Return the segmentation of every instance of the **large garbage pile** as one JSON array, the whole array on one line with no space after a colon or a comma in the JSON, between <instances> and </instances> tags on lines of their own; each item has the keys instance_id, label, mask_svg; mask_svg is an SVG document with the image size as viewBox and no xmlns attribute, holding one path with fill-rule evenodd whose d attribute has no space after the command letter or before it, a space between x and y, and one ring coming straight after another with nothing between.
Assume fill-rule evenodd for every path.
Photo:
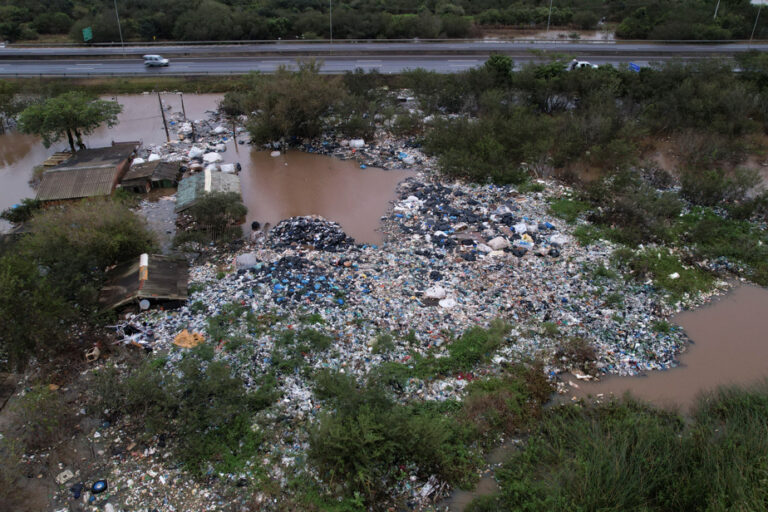
<instances>
[{"instance_id":1,"label":"large garbage pile","mask_svg":"<svg viewBox=\"0 0 768 512\"><path fill-rule=\"evenodd\" d=\"M328 221L323 218L311 217L296 217L284 220L272 229L269 236L272 247L277 248L295 247L305 245L309 246L317 250L337 252L343 250L355 242L354 240L346 235L338 223Z\"/></svg>"},{"instance_id":2,"label":"large garbage pile","mask_svg":"<svg viewBox=\"0 0 768 512\"><path fill-rule=\"evenodd\" d=\"M652 286L600 276L593 269L609 264L612 244L600 241L586 249L573 241L572 228L549 213L549 198L568 194L566 188L548 182L547 191L522 193L512 186L480 186L440 182L422 173L400 185L396 201L381 223L386 239L382 247L357 244L337 224L318 217L295 217L282 221L266 237L256 238L218 259L191 268L189 303L176 310L150 310L120 320L122 340L165 355L165 365L177 366L185 350L177 341L181 335L214 343L216 356L253 389L265 374L276 375L281 400L267 413L273 421L274 435L270 437L263 460L267 474L286 488L288 475L304 469L308 444L306 429L323 405L315 397L310 376L318 369L333 369L362 378L385 363L396 362L408 365L415 355L445 357L449 344L466 329L502 318L513 325L505 343L489 361L473 369L473 374L494 374L511 362L538 357L550 362L546 369L553 375L571 368L556 356L567 341L580 338L595 348L594 371L625 375L675 366L675 355L686 342L680 330L654 330L653 323L672 312ZM423 157L415 147L411 153L402 151L402 145L374 148L359 140L310 144L312 151L357 158L381 167L396 168L419 164ZM409 379L397 393L400 401L460 399L468 376L458 374ZM312 328L333 339L329 348L298 350L291 364L286 365L282 334ZM133 503L142 503L141 490L130 486L142 468L129 468L116 461L112 474ZM211 327L210 318L224 317L227 334ZM391 347L377 351L378 338L386 334L392 337ZM428 483L416 482L406 491L415 498ZM225 480L237 479L239 475L217 475Z\"/></svg>"},{"instance_id":3,"label":"large garbage pile","mask_svg":"<svg viewBox=\"0 0 768 512\"><path fill-rule=\"evenodd\" d=\"M373 144L362 139L338 139L334 136L325 137L321 140L308 142L302 145L301 149L306 152L327 155L346 160L353 159L360 163L362 168L373 167L389 170L396 169L408 169L424 165L428 159L420 152L421 145L414 139L393 139L383 134Z\"/></svg>"},{"instance_id":4,"label":"large garbage pile","mask_svg":"<svg viewBox=\"0 0 768 512\"><path fill-rule=\"evenodd\" d=\"M549 215L547 202L535 194L519 194L511 187L443 185L416 178L401 185L400 198L383 224L388 240L383 248L353 244L337 225L315 218L294 218L281 223L265 241L259 241L238 258L237 270L218 281L214 265L192 268L192 280L206 285L190 297L190 305L198 301L207 307L194 313L189 305L176 312L152 312L135 319L150 323L157 335L156 348L165 350L183 325L203 332L206 318L233 302L247 304L255 313L277 309L288 322L307 311L321 314L329 331L339 340L339 354L318 364L341 368L343 363L362 375L383 359L370 353L369 341L382 332L414 332L420 351L442 346L447 340L443 332L457 333L500 316L522 326L498 357L511 359L522 354L534 356L553 350L564 338L580 336L597 347L599 370L610 373L629 374L670 367L684 340L679 333L654 332L651 323L667 310L651 286L595 278L588 269L606 262L613 247L606 242L585 250L572 240L567 225ZM544 321L557 325L561 335L556 338L541 336L523 326L539 327ZM414 348L403 343L392 357L405 357ZM258 345L269 352L270 340L259 340ZM619 306L610 297L619 295L623 301ZM264 368L254 367L245 371L261 372Z\"/></svg>"},{"instance_id":5,"label":"large garbage pile","mask_svg":"<svg viewBox=\"0 0 768 512\"><path fill-rule=\"evenodd\" d=\"M519 193L512 187L436 183L422 176L401 183L397 200L383 222L387 242L381 247L354 244L337 225L319 218L291 218L278 225L269 237L252 242L230 258L229 272L221 276L221 264L211 262L191 268L192 291L187 305L175 311L147 311L122 322L135 326L125 340L167 354L167 365L176 365L185 351L173 345L180 332L199 333L218 347L227 347L228 336L211 340L208 320L237 306L243 313L227 320L230 336L249 341L236 347L215 352L252 388L266 372L277 375L281 399L271 415L281 420L274 427L290 429L291 435L272 438L267 449L268 473L281 483L296 469L296 461L305 459L308 443L303 426L321 410L310 377L318 369L333 369L362 377L387 362L410 363L414 354L443 356L452 339L471 326L487 324L500 316L514 325L505 344L488 363L473 369L474 376L495 373L507 363L535 356L551 361L547 369L553 374L566 370L567 364L554 357L565 341L581 337L596 348L595 370L620 375L675 366L675 355L685 342L681 331L656 332L652 322L668 312L652 286L596 277L589 269L606 263L613 248L608 242L595 244L587 250L572 241L570 226L551 216L544 193ZM425 379L409 378L398 394L401 401L459 399L468 376L457 374ZM279 339L286 331L298 332L311 327L332 338L330 349L300 351L298 366L286 367ZM375 350L378 336L391 333L394 345L387 351ZM551 183L547 194L562 195L567 190ZM556 326L556 336L541 327L546 323ZM416 494L420 484L410 490Z\"/></svg>"}]
</instances>

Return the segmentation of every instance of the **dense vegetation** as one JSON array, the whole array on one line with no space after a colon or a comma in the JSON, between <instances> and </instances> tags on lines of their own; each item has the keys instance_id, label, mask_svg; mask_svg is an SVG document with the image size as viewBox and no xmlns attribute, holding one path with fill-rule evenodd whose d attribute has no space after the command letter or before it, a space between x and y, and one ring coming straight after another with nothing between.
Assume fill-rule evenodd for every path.
<instances>
[{"instance_id":1,"label":"dense vegetation","mask_svg":"<svg viewBox=\"0 0 768 512\"><path fill-rule=\"evenodd\" d=\"M484 28L506 27L541 28L549 22L554 26L578 29L594 29L602 19L615 27L618 37L636 39L749 39L757 10L746 0L726 0L720 3L718 15L714 17L716 0L643 0L632 2L609 0L559 0L552 5L551 17L548 0L516 0L512 2L499 0L401 0L382 2L375 0L337 0L333 6L333 38L410 38L463 37L479 35ZM329 2L322 0L196 0L190 1L172 0L130 1L117 1L124 39L133 40L207 40L325 38L330 36ZM93 42L120 41L113 1L109 0L1 0L0 6L0 39L35 39L39 35L68 34L73 41L82 42L82 28L93 27ZM768 28L763 23L755 37L766 37Z\"/></svg>"},{"instance_id":2,"label":"dense vegetation","mask_svg":"<svg viewBox=\"0 0 768 512\"><path fill-rule=\"evenodd\" d=\"M763 510L768 502L768 487L764 486L768 463L765 456L768 445L768 393L763 385L754 389L722 389L701 399L689 425L677 415L661 411L632 401L612 402L595 407L562 406L548 410L524 449L514 453L498 474L502 491L497 495L476 500L468 509L472 511L599 510L667 511L672 510Z\"/></svg>"},{"instance_id":3,"label":"dense vegetation","mask_svg":"<svg viewBox=\"0 0 768 512\"><path fill-rule=\"evenodd\" d=\"M93 320L98 316L97 295L107 267L149 251L154 247L154 239L145 224L124 205L110 201L96 201L65 208L53 208L36 213L28 224L29 233L18 240L0 248L0 323L4 326L0 335L0 354L16 367L23 367L30 357L44 358L69 350L71 343L88 341L77 335L71 324Z\"/></svg>"}]
</instances>

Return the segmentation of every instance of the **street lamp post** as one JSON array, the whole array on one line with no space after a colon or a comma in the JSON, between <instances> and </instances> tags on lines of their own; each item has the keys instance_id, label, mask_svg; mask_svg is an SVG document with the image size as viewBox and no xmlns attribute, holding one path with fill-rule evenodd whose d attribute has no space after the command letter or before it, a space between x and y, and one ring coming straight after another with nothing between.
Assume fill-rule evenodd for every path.
<instances>
[{"instance_id":1,"label":"street lamp post","mask_svg":"<svg viewBox=\"0 0 768 512\"><path fill-rule=\"evenodd\" d=\"M759 6L752 32L751 32L749 44L751 45L758 23L761 10L763 5L768 5L768 0L750 0L750 4Z\"/></svg>"},{"instance_id":2,"label":"street lamp post","mask_svg":"<svg viewBox=\"0 0 768 512\"><path fill-rule=\"evenodd\" d=\"M549 12L548 16L547 27L546 32L549 32L551 17L552 12L552 8L553 0L550 0Z\"/></svg>"},{"instance_id":3,"label":"street lamp post","mask_svg":"<svg viewBox=\"0 0 768 512\"><path fill-rule=\"evenodd\" d=\"M116 0L114 0L114 4L116 15L119 33L120 37L121 45L124 54L124 43L122 34L120 21L117 6Z\"/></svg>"},{"instance_id":4,"label":"street lamp post","mask_svg":"<svg viewBox=\"0 0 768 512\"><path fill-rule=\"evenodd\" d=\"M330 53L332 53L333 35L333 28L332 21L333 23L332 14L332 0L329 0L329 16L330 38Z\"/></svg>"},{"instance_id":5,"label":"street lamp post","mask_svg":"<svg viewBox=\"0 0 768 512\"><path fill-rule=\"evenodd\" d=\"M760 14L762 8L762 4L760 4L756 18L750 38L750 45L752 41L755 33L755 32L758 22Z\"/></svg>"}]
</instances>

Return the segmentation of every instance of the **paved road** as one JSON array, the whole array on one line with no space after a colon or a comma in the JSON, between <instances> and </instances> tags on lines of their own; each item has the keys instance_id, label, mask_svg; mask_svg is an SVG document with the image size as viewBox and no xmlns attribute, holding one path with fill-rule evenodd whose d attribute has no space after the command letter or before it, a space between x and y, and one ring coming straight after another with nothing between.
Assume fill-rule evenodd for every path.
<instances>
[{"instance_id":1,"label":"paved road","mask_svg":"<svg viewBox=\"0 0 768 512\"><path fill-rule=\"evenodd\" d=\"M139 57L130 59L71 59L49 60L18 60L0 61L0 76L33 76L46 75L50 76L129 75L151 76L170 75L213 75L242 74L254 71L272 73L280 66L295 67L296 60L291 58L268 57L174 58L167 68L146 68ZM422 68L443 73L457 72L483 64L487 57L479 55L403 56L381 56L356 57L321 57L317 59L323 63L322 72L332 74L358 69L371 70L375 69L382 73L396 73L411 69ZM630 61L642 66L664 59L663 57L618 58L614 56L588 56L588 61L597 64L625 65ZM518 64L544 60L540 57L528 55L514 58Z\"/></svg>"},{"instance_id":2,"label":"paved road","mask_svg":"<svg viewBox=\"0 0 768 512\"><path fill-rule=\"evenodd\" d=\"M386 55L407 53L414 55L421 55L445 52L467 54L478 53L486 55L492 52L522 54L537 50L555 52L584 54L593 53L608 55L728 55L753 49L768 51L768 42L699 44L686 42L674 43L664 43L600 41L526 40L520 39L508 41L495 40L430 42L413 41L399 42L337 42L331 45L327 42L274 42L214 45L143 45L120 47L68 47L46 48L13 46L0 49L0 58L41 58L62 56L79 57L138 55L149 53L157 53L170 56L189 55L253 53L298 55L329 54L333 51L340 54L365 53Z\"/></svg>"}]
</instances>

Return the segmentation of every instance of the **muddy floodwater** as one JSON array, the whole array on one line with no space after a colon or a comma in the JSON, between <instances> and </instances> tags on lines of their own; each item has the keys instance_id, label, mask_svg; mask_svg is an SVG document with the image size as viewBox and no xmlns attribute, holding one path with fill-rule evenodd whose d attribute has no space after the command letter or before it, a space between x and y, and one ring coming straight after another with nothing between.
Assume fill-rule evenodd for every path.
<instances>
[{"instance_id":1,"label":"muddy floodwater","mask_svg":"<svg viewBox=\"0 0 768 512\"><path fill-rule=\"evenodd\" d=\"M35 197L35 192L29 184L35 166L40 165L54 152L68 150L68 145L65 139L54 144L49 148L45 148L39 137L9 131L0 136L0 211L26 198ZM84 137L84 141L88 147L98 147L108 145L113 141L141 141L145 144L158 144L166 141L157 95L138 95L106 96L102 99L116 99L123 107L123 111L118 117L119 123L113 128L102 127L94 131L92 135ZM206 111L215 109L221 96L214 94L189 95L183 95L184 106L189 119L202 119L206 117ZM161 95L163 103L171 106L173 111L181 111L182 95L168 93ZM0 232L9 227L4 221L0 220Z\"/></svg>"},{"instance_id":2,"label":"muddy floodwater","mask_svg":"<svg viewBox=\"0 0 768 512\"><path fill-rule=\"evenodd\" d=\"M350 236L363 243L381 243L382 237L377 230L380 218L387 210L389 201L394 199L396 184L409 175L408 171L386 171L370 168L363 170L353 161L344 161L321 155L292 152L274 159L266 152L230 141L224 161L242 163L242 190L244 201L249 210L247 226L254 220L272 225L289 216L317 214L339 223ZM0 134L0 211L36 193L29 184L34 168L55 152L68 149L66 141L61 141L46 149L38 137L16 133ZM142 141L145 146L164 143L166 139L157 94L102 97L116 100L123 106L118 125L112 128L102 127L83 139L88 147L107 146L113 141ZM182 98L188 120L207 119L206 112L216 109L221 94L179 94L161 93L162 102L174 112L182 112ZM6 223L0 226L0 231L9 227Z\"/></svg>"},{"instance_id":3,"label":"muddy floodwater","mask_svg":"<svg viewBox=\"0 0 768 512\"><path fill-rule=\"evenodd\" d=\"M607 377L596 383L577 381L579 388L574 395L580 397L599 394L620 396L627 392L638 398L663 407L679 408L685 412L694 405L696 397L702 392L710 391L721 385L752 385L768 377L768 289L748 285L740 286L706 306L693 311L684 312L673 318L674 322L684 328L693 343L680 356L680 367L665 371L649 372L643 377Z\"/></svg>"},{"instance_id":4,"label":"muddy floodwater","mask_svg":"<svg viewBox=\"0 0 768 512\"><path fill-rule=\"evenodd\" d=\"M241 174L243 197L248 210L247 225L255 220L263 224L267 222L272 226L281 220L292 216L316 214L339 223L347 234L362 243L379 244L382 240L381 233L377 232L381 217L387 210L389 202L394 199L397 184L413 173L401 170L360 169L359 164L351 160L344 161L332 157L293 151L273 158L268 151L254 151L250 155L250 160L241 159L243 170Z\"/></svg>"}]
</instances>

